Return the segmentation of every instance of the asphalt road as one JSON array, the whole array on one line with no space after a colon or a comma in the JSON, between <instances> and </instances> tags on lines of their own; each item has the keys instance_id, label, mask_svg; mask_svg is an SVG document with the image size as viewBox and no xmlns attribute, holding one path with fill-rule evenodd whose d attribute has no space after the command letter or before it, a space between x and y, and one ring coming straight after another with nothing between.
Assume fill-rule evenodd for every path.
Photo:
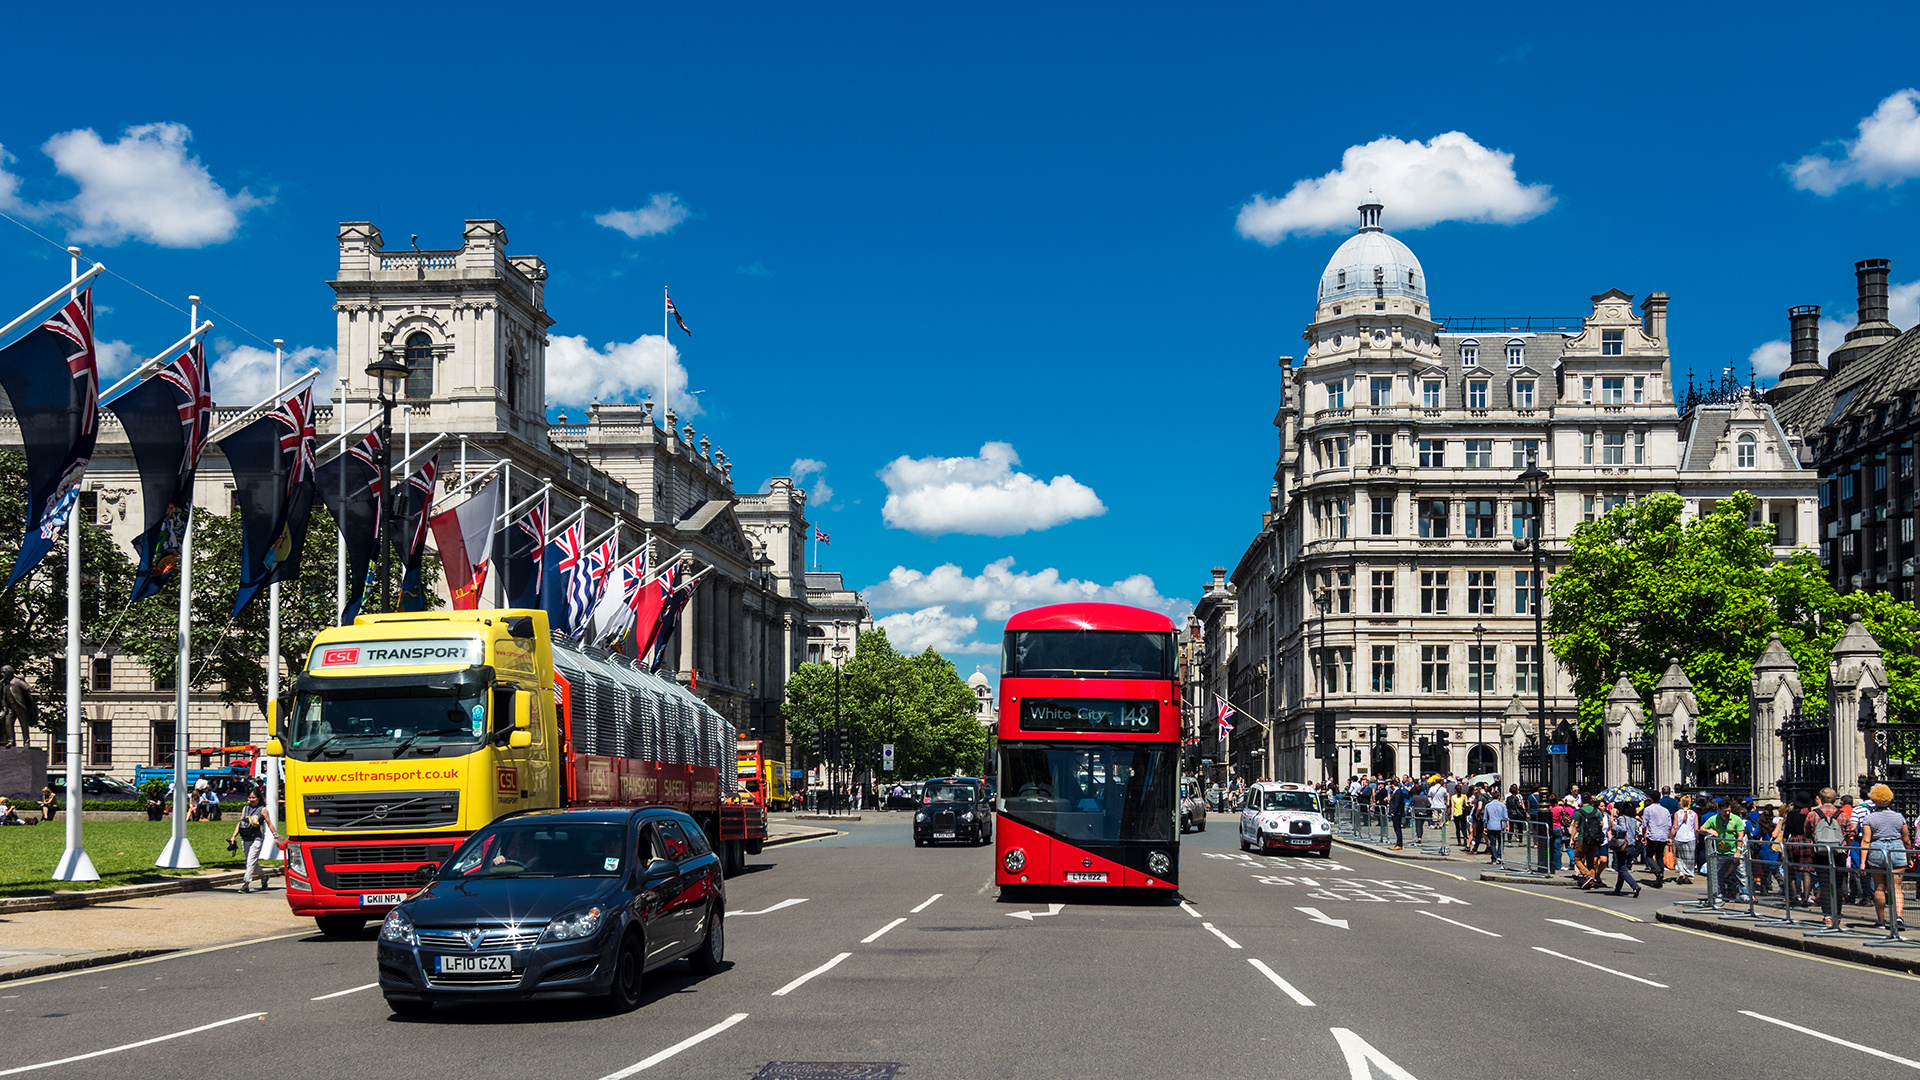
<instances>
[{"instance_id":1,"label":"asphalt road","mask_svg":"<svg viewBox=\"0 0 1920 1080\"><path fill-rule=\"evenodd\" d=\"M1599 905L1464 880L1431 868L1336 850L1332 859L1251 857L1237 851L1230 820L1217 816L1183 845L1183 905L1073 892L1003 902L990 883L991 848L913 848L903 815L871 815L839 837L770 849L729 885L728 969L705 979L679 969L650 976L643 1008L613 1017L568 1004L438 1010L418 1020L392 1017L374 988L374 939L338 942L307 934L0 986L0 1075L201 1080L253 1068L281 1078L542 1076L543 1080L592 1080L617 1075L749 1079L771 1061L896 1062L906 1078L1306 1077L1344 1080L1369 1075L1392 1078L1555 1077L1701 1072L1753 1080L1920 1074L1920 1032L1910 1022L1916 979L1621 918ZM282 903L278 891L234 903ZM1775 1021L1824 1032L1846 1046Z\"/></svg>"}]
</instances>

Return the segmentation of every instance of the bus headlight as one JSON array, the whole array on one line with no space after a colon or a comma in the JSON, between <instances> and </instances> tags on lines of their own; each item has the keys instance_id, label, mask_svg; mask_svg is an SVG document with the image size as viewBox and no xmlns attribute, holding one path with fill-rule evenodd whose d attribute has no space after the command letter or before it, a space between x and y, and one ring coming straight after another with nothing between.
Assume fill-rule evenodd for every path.
<instances>
[{"instance_id":1,"label":"bus headlight","mask_svg":"<svg viewBox=\"0 0 1920 1080\"><path fill-rule=\"evenodd\" d=\"M1018 873L1025 865L1026 858L1023 849L1014 848L1007 851L1003 860L1004 868L1010 873Z\"/></svg>"},{"instance_id":2,"label":"bus headlight","mask_svg":"<svg viewBox=\"0 0 1920 1080\"><path fill-rule=\"evenodd\" d=\"M1171 860L1165 852L1156 850L1150 853L1147 860L1148 869L1157 877L1165 878L1171 866Z\"/></svg>"}]
</instances>

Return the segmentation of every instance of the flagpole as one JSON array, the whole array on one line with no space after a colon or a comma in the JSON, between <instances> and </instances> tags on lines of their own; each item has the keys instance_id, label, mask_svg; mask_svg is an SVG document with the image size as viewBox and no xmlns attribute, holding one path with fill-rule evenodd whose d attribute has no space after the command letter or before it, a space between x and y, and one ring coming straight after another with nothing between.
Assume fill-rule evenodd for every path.
<instances>
[{"instance_id":1,"label":"flagpole","mask_svg":"<svg viewBox=\"0 0 1920 1080\"><path fill-rule=\"evenodd\" d=\"M85 799L81 751L80 652L81 522L77 503L68 514L66 686L67 752L67 813L65 849L51 878L62 881L97 881L100 877L83 847L82 826ZM69 302L77 299L81 277L78 270L80 248L69 246L70 264ZM59 298L57 293L38 309L43 310Z\"/></svg>"},{"instance_id":2,"label":"flagpole","mask_svg":"<svg viewBox=\"0 0 1920 1080\"><path fill-rule=\"evenodd\" d=\"M659 413L663 429L671 436L672 428L667 418L667 412L669 408L668 385L670 370L669 344L670 338L668 330L669 322L668 305L671 299L668 286L663 285L662 342L662 389Z\"/></svg>"},{"instance_id":3,"label":"flagpole","mask_svg":"<svg viewBox=\"0 0 1920 1080\"><path fill-rule=\"evenodd\" d=\"M119 396L118 391L132 383L143 382L146 376L171 363L177 352L188 347L211 330L214 324L209 320L192 329L189 334L144 362L136 369L99 394L99 405L103 407L110 404Z\"/></svg>"},{"instance_id":4,"label":"flagpole","mask_svg":"<svg viewBox=\"0 0 1920 1080\"><path fill-rule=\"evenodd\" d=\"M347 551L345 534L341 522L336 522L337 545L336 574L337 578L335 611L337 620L346 609L348 589L347 574ZM348 433L345 418L348 379L341 377L337 380L335 413L341 429L339 440L344 455ZM339 470L338 491L338 503L344 513L346 502L346 470L344 462Z\"/></svg>"},{"instance_id":5,"label":"flagpole","mask_svg":"<svg viewBox=\"0 0 1920 1080\"><path fill-rule=\"evenodd\" d=\"M505 566L490 568L489 574L494 580L496 598L495 609L504 609L506 605L504 574ZM504 481L502 495L502 504L510 505L512 501L511 459L504 462L503 471ZM486 554L489 564L495 556L491 542ZM500 523L496 521L494 527L495 540L497 540Z\"/></svg>"},{"instance_id":6,"label":"flagpole","mask_svg":"<svg viewBox=\"0 0 1920 1080\"><path fill-rule=\"evenodd\" d=\"M172 830L171 837L155 861L155 866L178 869L194 869L201 865L186 834L185 826L188 813L188 786L186 778L189 742L189 702L191 671L191 631L193 500L189 496L186 525L183 530L180 557L175 680L175 731ZM199 323L197 312L200 296L190 296L190 329ZM270 635L274 627L270 620Z\"/></svg>"},{"instance_id":7,"label":"flagpole","mask_svg":"<svg viewBox=\"0 0 1920 1080\"><path fill-rule=\"evenodd\" d=\"M67 248L70 255L70 279L69 283L0 328L0 346L13 343L6 338L22 327L31 324L37 325L39 316L52 307L77 298L79 286L85 284L106 270L104 264L95 263L84 275L77 271L78 256L75 248Z\"/></svg>"},{"instance_id":8,"label":"flagpole","mask_svg":"<svg viewBox=\"0 0 1920 1080\"><path fill-rule=\"evenodd\" d=\"M269 585L269 613L268 640L265 661L268 708L277 714L280 686L281 602L281 581L277 578ZM276 860L283 857L277 842L280 825L278 810L280 791L278 771L274 766L274 759L267 760L265 810L270 826L262 842L260 860ZM276 367L276 394L284 384L284 339L274 339Z\"/></svg>"}]
</instances>

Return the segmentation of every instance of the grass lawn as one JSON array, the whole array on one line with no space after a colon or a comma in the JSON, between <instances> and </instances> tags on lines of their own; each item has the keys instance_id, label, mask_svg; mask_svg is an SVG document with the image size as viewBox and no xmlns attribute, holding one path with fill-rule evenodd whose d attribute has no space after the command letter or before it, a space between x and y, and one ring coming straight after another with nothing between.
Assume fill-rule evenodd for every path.
<instances>
[{"instance_id":1,"label":"grass lawn","mask_svg":"<svg viewBox=\"0 0 1920 1080\"><path fill-rule=\"evenodd\" d=\"M171 836L171 822L119 821L84 823L83 845L101 878L99 882L56 882L49 879L65 847L65 815L41 825L0 829L0 897L43 894L53 891L81 890L162 881L170 877L189 876L196 871L166 870L152 865ZM243 852L229 853L225 847L234 822L188 822L187 835L203 869L243 869Z\"/></svg>"}]
</instances>

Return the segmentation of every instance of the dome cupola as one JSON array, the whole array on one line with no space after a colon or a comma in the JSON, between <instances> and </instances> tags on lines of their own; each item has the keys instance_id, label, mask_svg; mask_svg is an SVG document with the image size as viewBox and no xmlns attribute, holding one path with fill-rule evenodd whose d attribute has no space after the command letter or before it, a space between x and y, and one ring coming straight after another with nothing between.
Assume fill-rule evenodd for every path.
<instances>
[{"instance_id":1,"label":"dome cupola","mask_svg":"<svg viewBox=\"0 0 1920 1080\"><path fill-rule=\"evenodd\" d=\"M1362 219L1357 234L1345 241L1332 256L1320 281L1317 302L1319 319L1331 316L1328 305L1341 305L1344 314L1376 310L1394 310L1426 318L1428 302L1424 269L1408 247L1381 229L1382 204L1371 201L1358 207Z\"/></svg>"}]
</instances>

